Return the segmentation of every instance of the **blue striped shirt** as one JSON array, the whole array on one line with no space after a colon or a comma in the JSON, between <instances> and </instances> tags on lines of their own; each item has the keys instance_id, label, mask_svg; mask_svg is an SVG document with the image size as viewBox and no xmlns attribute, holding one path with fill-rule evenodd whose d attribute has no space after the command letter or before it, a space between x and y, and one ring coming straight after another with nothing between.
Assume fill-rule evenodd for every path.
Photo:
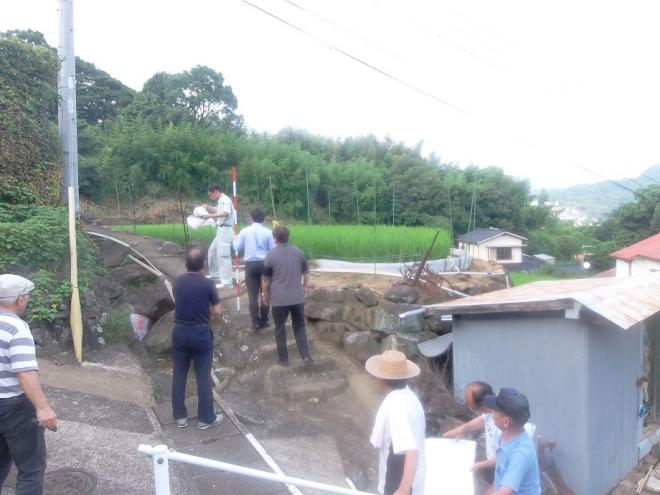
<instances>
[{"instance_id":1,"label":"blue striped shirt","mask_svg":"<svg viewBox=\"0 0 660 495\"><path fill-rule=\"evenodd\" d=\"M5 312L0 312L0 399L18 396L23 393L16 376L17 372L38 371L38 365L36 359L34 341L28 325L16 315Z\"/></svg>"},{"instance_id":2,"label":"blue striped shirt","mask_svg":"<svg viewBox=\"0 0 660 495\"><path fill-rule=\"evenodd\" d=\"M236 238L233 243L234 251L244 251L243 259L246 261L263 260L268 252L274 247L274 243L271 230L265 227L260 223L255 222L243 229Z\"/></svg>"}]
</instances>

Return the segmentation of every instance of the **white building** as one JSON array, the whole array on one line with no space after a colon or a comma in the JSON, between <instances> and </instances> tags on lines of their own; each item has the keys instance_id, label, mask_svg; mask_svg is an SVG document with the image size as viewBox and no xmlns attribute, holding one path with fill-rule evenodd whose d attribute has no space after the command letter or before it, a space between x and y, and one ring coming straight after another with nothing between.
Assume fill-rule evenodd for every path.
<instances>
[{"instance_id":1,"label":"white building","mask_svg":"<svg viewBox=\"0 0 660 495\"><path fill-rule=\"evenodd\" d=\"M522 252L523 248L526 244L527 239L521 236L506 231L501 229L492 228L480 228L459 236L458 239L458 248L464 250L471 256L475 258L487 261L492 261L502 264L522 263Z\"/></svg>"},{"instance_id":2,"label":"white building","mask_svg":"<svg viewBox=\"0 0 660 495\"><path fill-rule=\"evenodd\" d=\"M643 274L647 274L652 271L660 271L660 233L632 245L610 254L612 257L616 258L616 277L625 277Z\"/></svg>"}]
</instances>

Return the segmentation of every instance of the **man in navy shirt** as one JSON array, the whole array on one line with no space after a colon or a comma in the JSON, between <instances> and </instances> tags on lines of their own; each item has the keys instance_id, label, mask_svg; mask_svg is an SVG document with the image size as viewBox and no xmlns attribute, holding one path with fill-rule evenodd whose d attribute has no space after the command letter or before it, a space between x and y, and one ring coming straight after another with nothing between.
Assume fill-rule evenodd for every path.
<instances>
[{"instance_id":1,"label":"man in navy shirt","mask_svg":"<svg viewBox=\"0 0 660 495\"><path fill-rule=\"evenodd\" d=\"M173 373L172 392L173 415L179 428L187 427L187 409L185 405L185 393L187 377L192 359L195 367L198 399L198 429L205 429L221 423L224 415L215 413L212 391L213 385L211 376L213 356L213 333L209 326L209 315L220 315L221 309L219 298L214 284L202 274L206 259L206 253L200 246L192 244L186 248L185 263L188 271L176 278L173 291L175 299L175 324L172 336Z\"/></svg>"},{"instance_id":2,"label":"man in navy shirt","mask_svg":"<svg viewBox=\"0 0 660 495\"><path fill-rule=\"evenodd\" d=\"M238 252L242 251L245 267L245 278L249 303L249 310L254 330L257 331L268 326L269 305L261 300L261 278L264 268L264 260L267 254L274 246L272 232L261 224L265 218L265 214L260 208L255 208L250 214L252 221L251 225L243 229L233 241L234 250Z\"/></svg>"},{"instance_id":3,"label":"man in navy shirt","mask_svg":"<svg viewBox=\"0 0 660 495\"><path fill-rule=\"evenodd\" d=\"M541 495L540 477L537 457L533 442L523 427L530 417L529 403L525 395L512 388L502 388L498 395L486 395L482 402L493 411L493 419L496 425L502 432L496 452L496 464L494 482L486 495Z\"/></svg>"}]
</instances>

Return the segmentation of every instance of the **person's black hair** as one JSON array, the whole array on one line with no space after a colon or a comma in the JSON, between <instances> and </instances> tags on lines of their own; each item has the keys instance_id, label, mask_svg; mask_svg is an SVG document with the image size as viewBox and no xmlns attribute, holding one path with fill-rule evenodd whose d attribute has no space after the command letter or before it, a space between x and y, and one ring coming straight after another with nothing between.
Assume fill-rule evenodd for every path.
<instances>
[{"instance_id":1,"label":"person's black hair","mask_svg":"<svg viewBox=\"0 0 660 495\"><path fill-rule=\"evenodd\" d=\"M393 390L402 389L406 387L408 383L408 379L389 379L385 380L389 388Z\"/></svg>"},{"instance_id":2,"label":"person's black hair","mask_svg":"<svg viewBox=\"0 0 660 495\"><path fill-rule=\"evenodd\" d=\"M288 243L289 236L289 232L287 228L283 226L279 226L272 230L272 235L275 241L279 244L283 244Z\"/></svg>"},{"instance_id":3,"label":"person's black hair","mask_svg":"<svg viewBox=\"0 0 660 495\"><path fill-rule=\"evenodd\" d=\"M185 253L185 264L188 271L193 272L200 272L204 267L206 260L206 250L202 248L199 244L195 243L191 243L186 246Z\"/></svg>"},{"instance_id":4,"label":"person's black hair","mask_svg":"<svg viewBox=\"0 0 660 495\"><path fill-rule=\"evenodd\" d=\"M222 188L219 184L215 183L211 183L207 188L207 192L212 192L217 191L222 192Z\"/></svg>"},{"instance_id":5,"label":"person's black hair","mask_svg":"<svg viewBox=\"0 0 660 495\"><path fill-rule=\"evenodd\" d=\"M467 386L473 388L472 399L475 405L479 407L482 405L484 397L487 395L494 395L492 387L488 384L484 382L476 381L471 383Z\"/></svg>"},{"instance_id":6,"label":"person's black hair","mask_svg":"<svg viewBox=\"0 0 660 495\"><path fill-rule=\"evenodd\" d=\"M259 208L255 208L251 211L250 215L253 221L257 223L262 223L265 219L265 214L263 210Z\"/></svg>"}]
</instances>

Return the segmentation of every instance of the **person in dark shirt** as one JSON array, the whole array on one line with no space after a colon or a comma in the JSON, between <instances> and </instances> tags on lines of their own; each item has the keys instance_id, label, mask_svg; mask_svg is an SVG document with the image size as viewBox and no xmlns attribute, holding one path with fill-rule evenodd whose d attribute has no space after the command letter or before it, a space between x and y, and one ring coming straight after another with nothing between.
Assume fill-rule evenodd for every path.
<instances>
[{"instance_id":1,"label":"person in dark shirt","mask_svg":"<svg viewBox=\"0 0 660 495\"><path fill-rule=\"evenodd\" d=\"M209 326L210 315L220 315L221 309L219 298L213 282L202 274L206 259L206 251L197 245L189 245L185 252L185 263L188 271L176 278L173 291L175 300L175 324L172 336L173 373L172 392L173 415L179 428L188 426L185 399L186 382L191 360L195 366L198 400L198 429L205 429L221 423L224 415L215 413L212 391L213 385L211 376L213 356L213 333Z\"/></svg>"},{"instance_id":2,"label":"person in dark shirt","mask_svg":"<svg viewBox=\"0 0 660 495\"><path fill-rule=\"evenodd\" d=\"M266 305L270 304L272 308L272 315L275 326L275 335L279 364L283 366L289 365L285 328L285 323L290 313L293 330L300 356L305 364L312 364L313 360L310 355L308 345L305 325L304 304L308 289L309 269L303 252L296 247L288 244L289 232L286 227L280 226L275 228L272 232L276 247L269 251L264 260L264 269L262 275L262 302Z\"/></svg>"}]
</instances>

